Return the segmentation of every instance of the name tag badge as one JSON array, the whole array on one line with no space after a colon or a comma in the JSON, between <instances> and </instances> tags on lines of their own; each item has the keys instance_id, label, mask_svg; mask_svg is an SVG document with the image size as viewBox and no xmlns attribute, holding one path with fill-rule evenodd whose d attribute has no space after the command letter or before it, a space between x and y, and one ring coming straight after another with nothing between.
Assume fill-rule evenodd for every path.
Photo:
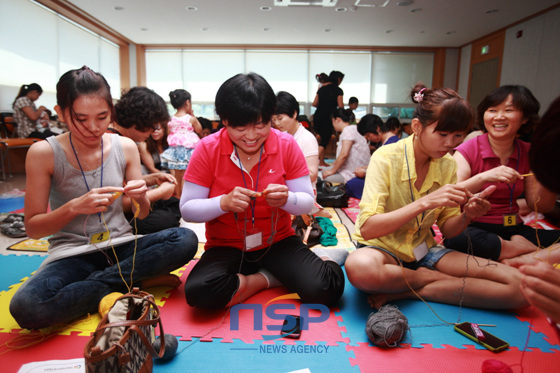
<instances>
[{"instance_id":1,"label":"name tag badge","mask_svg":"<svg viewBox=\"0 0 560 373\"><path fill-rule=\"evenodd\" d=\"M513 226L517 225L517 216L515 215L504 215L503 218L504 220L503 225L507 227L509 226Z\"/></svg>"},{"instance_id":2,"label":"name tag badge","mask_svg":"<svg viewBox=\"0 0 560 373\"><path fill-rule=\"evenodd\" d=\"M416 261L420 261L421 259L427 255L429 250L426 242L423 242L423 243L419 245L415 248L413 249L413 253L416 259Z\"/></svg>"},{"instance_id":3,"label":"name tag badge","mask_svg":"<svg viewBox=\"0 0 560 373\"><path fill-rule=\"evenodd\" d=\"M245 247L247 251L251 250L262 245L262 232L255 232L257 233L248 234L245 239Z\"/></svg>"},{"instance_id":4,"label":"name tag badge","mask_svg":"<svg viewBox=\"0 0 560 373\"><path fill-rule=\"evenodd\" d=\"M109 231L105 231L105 232L96 233L91 235L90 240L91 243L94 244L98 243L103 242L109 239L110 235L110 233Z\"/></svg>"}]
</instances>

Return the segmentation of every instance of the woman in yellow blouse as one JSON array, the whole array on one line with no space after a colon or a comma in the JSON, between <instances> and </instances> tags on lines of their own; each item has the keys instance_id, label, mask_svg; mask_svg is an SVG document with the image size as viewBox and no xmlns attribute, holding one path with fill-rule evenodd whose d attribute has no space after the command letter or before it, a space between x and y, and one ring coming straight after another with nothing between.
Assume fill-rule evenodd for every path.
<instances>
[{"instance_id":1,"label":"woman in yellow blouse","mask_svg":"<svg viewBox=\"0 0 560 373\"><path fill-rule=\"evenodd\" d=\"M472 108L457 93L449 89L428 89L419 83L410 94L417 105L412 123L413 136L381 148L373 154L367 171L364 191L354 237L362 247L349 255L345 265L349 280L356 287L370 294L369 303L375 309L392 300L421 297L430 301L484 308L515 308L528 305L519 291L521 275L517 269L438 246L431 232L434 222L445 237L452 237L463 231L471 220L486 213L491 206L486 199L496 188L492 186L475 195L455 184L457 164L447 153L462 141L473 120Z\"/></svg>"}]
</instances>

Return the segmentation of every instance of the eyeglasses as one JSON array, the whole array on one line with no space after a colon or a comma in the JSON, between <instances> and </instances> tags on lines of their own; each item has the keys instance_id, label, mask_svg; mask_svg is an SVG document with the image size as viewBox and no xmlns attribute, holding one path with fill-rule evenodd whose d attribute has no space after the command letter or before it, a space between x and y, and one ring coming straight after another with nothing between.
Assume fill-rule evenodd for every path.
<instances>
[{"instance_id":1,"label":"eyeglasses","mask_svg":"<svg viewBox=\"0 0 560 373\"><path fill-rule=\"evenodd\" d=\"M156 126L152 126L152 130L154 131L158 131L164 129L160 126L162 125L158 125Z\"/></svg>"}]
</instances>

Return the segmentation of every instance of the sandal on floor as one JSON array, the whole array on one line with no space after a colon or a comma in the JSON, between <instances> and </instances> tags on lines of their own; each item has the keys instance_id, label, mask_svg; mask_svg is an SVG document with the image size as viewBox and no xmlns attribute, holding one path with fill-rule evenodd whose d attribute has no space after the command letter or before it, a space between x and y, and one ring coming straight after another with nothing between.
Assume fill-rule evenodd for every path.
<instances>
[{"instance_id":1,"label":"sandal on floor","mask_svg":"<svg viewBox=\"0 0 560 373\"><path fill-rule=\"evenodd\" d=\"M22 221L24 220L24 216L23 214L11 213L12 214L8 214L2 221L2 223L12 223L18 221Z\"/></svg>"},{"instance_id":2,"label":"sandal on floor","mask_svg":"<svg viewBox=\"0 0 560 373\"><path fill-rule=\"evenodd\" d=\"M25 224L23 221L19 221L17 220L11 223L4 223L0 224L0 229L11 228L16 228L21 230L25 230Z\"/></svg>"},{"instance_id":3,"label":"sandal on floor","mask_svg":"<svg viewBox=\"0 0 560 373\"><path fill-rule=\"evenodd\" d=\"M2 233L7 236L11 238L18 238L27 237L24 224L21 222L17 221L9 225L6 225L1 228Z\"/></svg>"}]
</instances>

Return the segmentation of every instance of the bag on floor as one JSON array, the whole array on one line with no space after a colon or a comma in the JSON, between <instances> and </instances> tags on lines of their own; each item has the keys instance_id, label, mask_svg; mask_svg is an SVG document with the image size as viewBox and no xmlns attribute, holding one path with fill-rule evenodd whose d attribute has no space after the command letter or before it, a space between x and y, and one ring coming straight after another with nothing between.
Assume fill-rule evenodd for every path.
<instances>
[{"instance_id":1,"label":"bag on floor","mask_svg":"<svg viewBox=\"0 0 560 373\"><path fill-rule=\"evenodd\" d=\"M323 231L316 219L310 213L305 215L298 215L293 217L292 223L292 227L295 231L295 234L301 239L303 243L310 247L320 243L321 236L323 233Z\"/></svg>"},{"instance_id":2,"label":"bag on floor","mask_svg":"<svg viewBox=\"0 0 560 373\"><path fill-rule=\"evenodd\" d=\"M321 206L326 207L333 207L337 208L348 207L349 196L346 192L345 184L341 183L335 184L336 183L326 182L318 179L317 184L317 196L316 200Z\"/></svg>"},{"instance_id":3,"label":"bag on floor","mask_svg":"<svg viewBox=\"0 0 560 373\"><path fill-rule=\"evenodd\" d=\"M84 354L87 373L138 372L152 373L153 365L153 357L162 357L165 351L165 341L163 328L158 307L155 303L152 295L134 287L133 291L118 298L112 308L101 320L91 338L85 346ZM161 342L160 350L158 355L152 344L155 338L155 330L158 325Z\"/></svg>"}]
</instances>

